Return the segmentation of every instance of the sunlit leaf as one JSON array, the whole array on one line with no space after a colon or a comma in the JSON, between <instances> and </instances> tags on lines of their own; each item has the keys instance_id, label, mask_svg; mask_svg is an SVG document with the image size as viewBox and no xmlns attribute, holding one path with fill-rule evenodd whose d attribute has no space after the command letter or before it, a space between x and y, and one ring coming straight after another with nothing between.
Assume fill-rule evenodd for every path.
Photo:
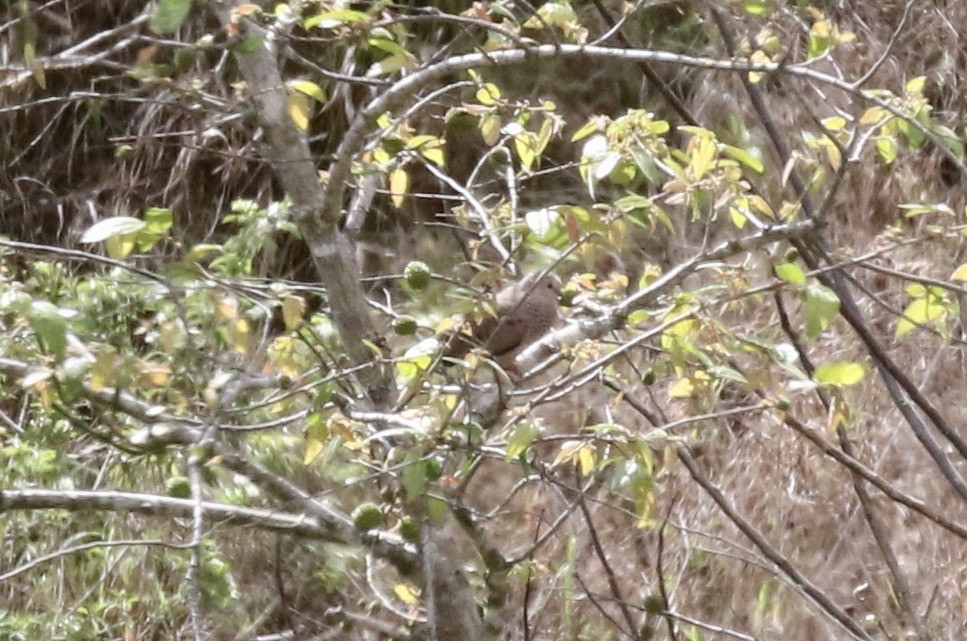
<instances>
[{"instance_id":1,"label":"sunlit leaf","mask_svg":"<svg viewBox=\"0 0 967 641\"><path fill-rule=\"evenodd\" d=\"M594 133L600 129L599 123L595 120L591 120L580 128L579 130L572 135L571 139L572 143L578 141Z\"/></svg>"},{"instance_id":2,"label":"sunlit leaf","mask_svg":"<svg viewBox=\"0 0 967 641\"><path fill-rule=\"evenodd\" d=\"M903 311L903 316L898 322L895 334L897 338L901 337L921 325L925 325L943 319L947 312L947 308L941 299L931 294L926 294L910 303Z\"/></svg>"},{"instance_id":3,"label":"sunlit leaf","mask_svg":"<svg viewBox=\"0 0 967 641\"><path fill-rule=\"evenodd\" d=\"M391 173L389 179L389 184L391 195L391 200L394 206L398 208L402 206L409 186L409 174L404 168L396 168Z\"/></svg>"},{"instance_id":4,"label":"sunlit leaf","mask_svg":"<svg viewBox=\"0 0 967 641\"><path fill-rule=\"evenodd\" d=\"M305 80L291 80L286 83L290 88L305 95L314 99L320 103L325 103L326 99L326 95L324 91L320 86L313 82Z\"/></svg>"},{"instance_id":5,"label":"sunlit leaf","mask_svg":"<svg viewBox=\"0 0 967 641\"><path fill-rule=\"evenodd\" d=\"M325 12L307 18L303 23L304 28L309 29L316 27L324 29L332 29L348 23L353 23L366 21L368 17L365 13L358 11L345 9L340 10Z\"/></svg>"},{"instance_id":6,"label":"sunlit leaf","mask_svg":"<svg viewBox=\"0 0 967 641\"><path fill-rule=\"evenodd\" d=\"M310 107L309 97L303 93L294 91L289 91L287 101L287 110L291 119L297 128L301 131L305 131L309 127Z\"/></svg>"},{"instance_id":7,"label":"sunlit leaf","mask_svg":"<svg viewBox=\"0 0 967 641\"><path fill-rule=\"evenodd\" d=\"M744 10L751 15L756 16L761 16L766 14L768 9L768 4L762 0L745 0L743 3Z\"/></svg>"},{"instance_id":8,"label":"sunlit leaf","mask_svg":"<svg viewBox=\"0 0 967 641\"><path fill-rule=\"evenodd\" d=\"M837 386L845 386L852 385L862 380L865 373L864 367L859 363L843 361L836 361L819 366L816 369L814 375L815 380L822 384Z\"/></svg>"},{"instance_id":9,"label":"sunlit leaf","mask_svg":"<svg viewBox=\"0 0 967 641\"><path fill-rule=\"evenodd\" d=\"M692 396L694 392L694 386L691 380L686 377L682 377L673 383L669 389L668 393L671 398L688 398Z\"/></svg>"},{"instance_id":10,"label":"sunlit leaf","mask_svg":"<svg viewBox=\"0 0 967 641\"><path fill-rule=\"evenodd\" d=\"M759 174L764 170L764 166L761 160L760 160L747 150L729 145L723 145L722 150L728 155Z\"/></svg>"},{"instance_id":11,"label":"sunlit leaf","mask_svg":"<svg viewBox=\"0 0 967 641\"><path fill-rule=\"evenodd\" d=\"M282 298L282 310L283 320L286 330L290 331L299 327L302 322L306 307L306 301L302 296L287 295Z\"/></svg>"},{"instance_id":12,"label":"sunlit leaf","mask_svg":"<svg viewBox=\"0 0 967 641\"><path fill-rule=\"evenodd\" d=\"M893 138L885 137L880 137L876 139L876 149L883 161L887 164L893 163L897 156L898 150L896 142Z\"/></svg>"},{"instance_id":13,"label":"sunlit leaf","mask_svg":"<svg viewBox=\"0 0 967 641\"><path fill-rule=\"evenodd\" d=\"M805 283L806 277L804 272L798 265L791 263L783 263L775 267L775 271L778 277L791 284L797 285L801 285Z\"/></svg>"},{"instance_id":14,"label":"sunlit leaf","mask_svg":"<svg viewBox=\"0 0 967 641\"><path fill-rule=\"evenodd\" d=\"M594 450L586 443L579 451L578 455L579 469L582 476L587 476L593 472L595 468L596 458Z\"/></svg>"},{"instance_id":15,"label":"sunlit leaf","mask_svg":"<svg viewBox=\"0 0 967 641\"><path fill-rule=\"evenodd\" d=\"M480 132L484 141L487 145L493 145L500 139L501 121L499 116L495 114L487 114L481 118L479 125Z\"/></svg>"},{"instance_id":16,"label":"sunlit leaf","mask_svg":"<svg viewBox=\"0 0 967 641\"><path fill-rule=\"evenodd\" d=\"M492 83L487 83L477 91L475 96L480 103L487 106L493 105L501 97L501 93L498 87Z\"/></svg>"},{"instance_id":17,"label":"sunlit leaf","mask_svg":"<svg viewBox=\"0 0 967 641\"><path fill-rule=\"evenodd\" d=\"M960 281L967 281L967 263L964 263L957 268L951 276L951 280Z\"/></svg>"},{"instance_id":18,"label":"sunlit leaf","mask_svg":"<svg viewBox=\"0 0 967 641\"><path fill-rule=\"evenodd\" d=\"M106 250L109 257L116 259L121 259L126 257L134 251L137 243L137 234L124 234L126 235L113 236L104 241Z\"/></svg>"},{"instance_id":19,"label":"sunlit leaf","mask_svg":"<svg viewBox=\"0 0 967 641\"><path fill-rule=\"evenodd\" d=\"M873 106L866 109L860 119L859 123L862 125L871 125L879 123L886 118L891 117L887 111L881 107L877 106Z\"/></svg>"},{"instance_id":20,"label":"sunlit leaf","mask_svg":"<svg viewBox=\"0 0 967 641\"><path fill-rule=\"evenodd\" d=\"M419 591L411 585L404 583L397 583L393 588L394 592L399 599L408 605L413 606L417 605L419 602Z\"/></svg>"},{"instance_id":21,"label":"sunlit leaf","mask_svg":"<svg viewBox=\"0 0 967 641\"><path fill-rule=\"evenodd\" d=\"M847 120L840 116L836 116L828 118L822 120L822 124L825 129L833 132L842 130L847 125Z\"/></svg>"},{"instance_id":22,"label":"sunlit leaf","mask_svg":"<svg viewBox=\"0 0 967 641\"><path fill-rule=\"evenodd\" d=\"M398 54L389 56L374 64L367 70L366 77L376 77L393 73L405 67L410 68L416 66L411 54L406 54Z\"/></svg>"},{"instance_id":23,"label":"sunlit leaf","mask_svg":"<svg viewBox=\"0 0 967 641\"><path fill-rule=\"evenodd\" d=\"M905 86L906 93L911 93L922 94L926 81L926 76L919 76L908 81Z\"/></svg>"},{"instance_id":24,"label":"sunlit leaf","mask_svg":"<svg viewBox=\"0 0 967 641\"><path fill-rule=\"evenodd\" d=\"M514 148L523 168L529 170L533 165L536 159L536 138L533 133L524 131L514 137Z\"/></svg>"},{"instance_id":25,"label":"sunlit leaf","mask_svg":"<svg viewBox=\"0 0 967 641\"><path fill-rule=\"evenodd\" d=\"M695 143L691 150L690 161L689 165L695 179L701 179L711 167L716 153L716 146L714 140L704 136L697 138Z\"/></svg>"},{"instance_id":26,"label":"sunlit leaf","mask_svg":"<svg viewBox=\"0 0 967 641\"><path fill-rule=\"evenodd\" d=\"M118 216L102 219L93 225L84 232L81 237L80 242L90 244L104 241L110 238L124 235L133 234L143 229L146 224L143 220L136 218L124 216Z\"/></svg>"},{"instance_id":27,"label":"sunlit leaf","mask_svg":"<svg viewBox=\"0 0 967 641\"><path fill-rule=\"evenodd\" d=\"M532 211L525 213L525 221L528 227L533 233L539 237L546 237L554 228L560 217L557 211L551 208L543 208L541 209Z\"/></svg>"},{"instance_id":28,"label":"sunlit leaf","mask_svg":"<svg viewBox=\"0 0 967 641\"><path fill-rule=\"evenodd\" d=\"M439 351L440 343L438 339L432 337L424 340L409 348L400 359L396 361L395 366L400 375L407 381L415 378L427 369L432 364L436 352Z\"/></svg>"}]
</instances>

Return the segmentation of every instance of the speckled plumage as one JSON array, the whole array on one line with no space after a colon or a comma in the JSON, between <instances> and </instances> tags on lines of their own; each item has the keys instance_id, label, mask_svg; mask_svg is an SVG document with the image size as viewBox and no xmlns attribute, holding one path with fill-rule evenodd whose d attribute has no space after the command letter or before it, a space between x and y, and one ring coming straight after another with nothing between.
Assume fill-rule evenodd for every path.
<instances>
[{"instance_id":1,"label":"speckled plumage","mask_svg":"<svg viewBox=\"0 0 967 641\"><path fill-rule=\"evenodd\" d=\"M509 286L498 293L495 298L496 305L495 316L489 316L474 324L470 335L462 334L454 338L446 355L450 357L461 358L475 346L479 346L488 351L497 363L506 368L511 367L516 356L550 329L559 317L558 305L561 289L561 281L555 274L536 272L527 276L518 283Z\"/></svg>"}]
</instances>

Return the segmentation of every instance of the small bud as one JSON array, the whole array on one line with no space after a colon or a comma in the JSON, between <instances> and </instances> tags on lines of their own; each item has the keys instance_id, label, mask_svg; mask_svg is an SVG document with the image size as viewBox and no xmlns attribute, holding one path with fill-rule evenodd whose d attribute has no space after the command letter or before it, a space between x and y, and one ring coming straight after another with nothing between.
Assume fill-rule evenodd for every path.
<instances>
[{"instance_id":1,"label":"small bud","mask_svg":"<svg viewBox=\"0 0 967 641\"><path fill-rule=\"evenodd\" d=\"M417 328L417 321L411 316L405 315L401 315L394 320L393 327L395 333L402 336L406 336L414 334Z\"/></svg>"},{"instance_id":2,"label":"small bud","mask_svg":"<svg viewBox=\"0 0 967 641\"><path fill-rule=\"evenodd\" d=\"M356 528L361 531L367 531L385 524L385 516L377 505L372 503L363 503L353 510L352 517Z\"/></svg>"},{"instance_id":3,"label":"small bud","mask_svg":"<svg viewBox=\"0 0 967 641\"><path fill-rule=\"evenodd\" d=\"M415 290L420 290L424 289L429 285L431 277L431 272L429 267L424 263L420 261L412 261L406 267L404 271L404 277L406 282L409 287Z\"/></svg>"}]
</instances>

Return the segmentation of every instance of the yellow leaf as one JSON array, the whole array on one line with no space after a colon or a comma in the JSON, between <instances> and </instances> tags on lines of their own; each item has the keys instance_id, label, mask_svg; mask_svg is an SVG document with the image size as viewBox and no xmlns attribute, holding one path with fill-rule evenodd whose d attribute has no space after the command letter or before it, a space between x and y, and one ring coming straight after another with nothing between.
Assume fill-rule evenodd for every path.
<instances>
[{"instance_id":1,"label":"yellow leaf","mask_svg":"<svg viewBox=\"0 0 967 641\"><path fill-rule=\"evenodd\" d=\"M170 380L172 373L171 369L166 365L155 363L150 363L142 366L138 378L139 385L143 387L162 387Z\"/></svg>"},{"instance_id":2,"label":"yellow leaf","mask_svg":"<svg viewBox=\"0 0 967 641\"><path fill-rule=\"evenodd\" d=\"M228 328L229 342L236 352L243 354L248 353L249 348L250 326L247 320L242 317L229 324Z\"/></svg>"},{"instance_id":3,"label":"yellow leaf","mask_svg":"<svg viewBox=\"0 0 967 641\"><path fill-rule=\"evenodd\" d=\"M905 88L908 93L914 93L921 94L925 86L926 77L922 76L919 76L908 81Z\"/></svg>"},{"instance_id":4,"label":"yellow leaf","mask_svg":"<svg viewBox=\"0 0 967 641\"><path fill-rule=\"evenodd\" d=\"M130 255L136 245L136 234L123 234L108 238L104 241L106 250L109 257L116 259L122 259Z\"/></svg>"},{"instance_id":5,"label":"yellow leaf","mask_svg":"<svg viewBox=\"0 0 967 641\"><path fill-rule=\"evenodd\" d=\"M669 390L669 396L673 398L690 398L694 392L694 387L691 381L687 378L681 378L673 384Z\"/></svg>"},{"instance_id":6,"label":"yellow leaf","mask_svg":"<svg viewBox=\"0 0 967 641\"><path fill-rule=\"evenodd\" d=\"M237 317L238 308L236 299L232 297L225 297L219 303L217 309L218 314L225 319L233 319Z\"/></svg>"},{"instance_id":7,"label":"yellow leaf","mask_svg":"<svg viewBox=\"0 0 967 641\"><path fill-rule=\"evenodd\" d=\"M312 98L321 103L326 102L326 97L325 93L320 86L313 82L305 80L291 80L286 83L289 88Z\"/></svg>"},{"instance_id":8,"label":"yellow leaf","mask_svg":"<svg viewBox=\"0 0 967 641\"><path fill-rule=\"evenodd\" d=\"M514 137L514 142L515 150L519 158L524 169L529 170L533 164L536 158L535 148L536 142L534 134L527 132L522 132Z\"/></svg>"},{"instance_id":9,"label":"yellow leaf","mask_svg":"<svg viewBox=\"0 0 967 641\"><path fill-rule=\"evenodd\" d=\"M553 462L553 465L558 465L564 462L576 462L579 456L580 449L583 447L583 441L570 440L562 443L560 449Z\"/></svg>"},{"instance_id":10,"label":"yellow leaf","mask_svg":"<svg viewBox=\"0 0 967 641\"><path fill-rule=\"evenodd\" d=\"M428 146L420 149L420 152L424 157L440 167L445 167L445 156L442 147L434 147Z\"/></svg>"},{"instance_id":11,"label":"yellow leaf","mask_svg":"<svg viewBox=\"0 0 967 641\"><path fill-rule=\"evenodd\" d=\"M414 587L408 584L403 583L399 583L394 586L393 591L399 599L408 605L414 606L419 603L419 591Z\"/></svg>"},{"instance_id":12,"label":"yellow leaf","mask_svg":"<svg viewBox=\"0 0 967 641\"><path fill-rule=\"evenodd\" d=\"M494 104L494 102L500 98L501 93L498 87L491 83L487 83L476 92L476 99L482 104L488 106Z\"/></svg>"},{"instance_id":13,"label":"yellow leaf","mask_svg":"<svg viewBox=\"0 0 967 641\"><path fill-rule=\"evenodd\" d=\"M843 129L847 123L846 119L840 116L827 118L822 120L822 123L825 128L830 131L838 131Z\"/></svg>"},{"instance_id":14,"label":"yellow leaf","mask_svg":"<svg viewBox=\"0 0 967 641\"><path fill-rule=\"evenodd\" d=\"M408 173L403 168L396 168L390 175L389 182L390 186L391 198L393 205L398 208L402 206L408 189L409 179Z\"/></svg>"},{"instance_id":15,"label":"yellow leaf","mask_svg":"<svg viewBox=\"0 0 967 641\"><path fill-rule=\"evenodd\" d=\"M703 136L698 138L696 143L692 150L690 165L696 180L703 177L711 167L716 153L716 147L715 142L711 139Z\"/></svg>"},{"instance_id":16,"label":"yellow leaf","mask_svg":"<svg viewBox=\"0 0 967 641\"><path fill-rule=\"evenodd\" d=\"M824 145L827 157L831 167L835 170L839 169L842 163L842 156L839 148L828 137L824 137Z\"/></svg>"},{"instance_id":17,"label":"yellow leaf","mask_svg":"<svg viewBox=\"0 0 967 641\"><path fill-rule=\"evenodd\" d=\"M595 455L590 446L585 445L579 450L578 454L580 469L582 476L587 476L594 470L595 464Z\"/></svg>"},{"instance_id":18,"label":"yellow leaf","mask_svg":"<svg viewBox=\"0 0 967 641\"><path fill-rule=\"evenodd\" d=\"M899 338L921 325L926 325L944 318L946 314L946 307L934 296L927 296L916 299L904 309L903 316L899 321L894 335Z\"/></svg>"},{"instance_id":19,"label":"yellow leaf","mask_svg":"<svg viewBox=\"0 0 967 641\"><path fill-rule=\"evenodd\" d=\"M287 109L291 119L300 131L304 131L308 128L309 122L310 100L308 96L300 92L294 91L290 91L288 96L287 105Z\"/></svg>"},{"instance_id":20,"label":"yellow leaf","mask_svg":"<svg viewBox=\"0 0 967 641\"><path fill-rule=\"evenodd\" d=\"M324 443L318 439L312 438L307 438L306 443L306 448L303 461L304 465L310 464L324 449Z\"/></svg>"},{"instance_id":21,"label":"yellow leaf","mask_svg":"<svg viewBox=\"0 0 967 641\"><path fill-rule=\"evenodd\" d=\"M876 140L875 146L878 152L881 157L886 164L890 164L896 159L898 151L897 144L892 138L886 137L881 137Z\"/></svg>"},{"instance_id":22,"label":"yellow leaf","mask_svg":"<svg viewBox=\"0 0 967 641\"><path fill-rule=\"evenodd\" d=\"M887 116L887 112L881 107L875 106L867 109L864 113L859 121L861 125L870 125L878 123Z\"/></svg>"},{"instance_id":23,"label":"yellow leaf","mask_svg":"<svg viewBox=\"0 0 967 641\"><path fill-rule=\"evenodd\" d=\"M306 303L305 299L299 296L287 295L282 300L282 311L284 324L287 330L292 330L297 328L301 323L306 307Z\"/></svg>"},{"instance_id":24,"label":"yellow leaf","mask_svg":"<svg viewBox=\"0 0 967 641\"><path fill-rule=\"evenodd\" d=\"M482 138L487 145L493 145L500 139L501 119L495 114L487 114L480 119L479 127Z\"/></svg>"},{"instance_id":25,"label":"yellow leaf","mask_svg":"<svg viewBox=\"0 0 967 641\"><path fill-rule=\"evenodd\" d=\"M121 358L113 352L105 351L97 354L95 362L90 370L89 388L94 392L99 392L107 387L116 387L115 381L118 374Z\"/></svg>"},{"instance_id":26,"label":"yellow leaf","mask_svg":"<svg viewBox=\"0 0 967 641\"><path fill-rule=\"evenodd\" d=\"M964 263L957 268L951 276L951 280L960 281L967 281L967 263Z\"/></svg>"},{"instance_id":27,"label":"yellow leaf","mask_svg":"<svg viewBox=\"0 0 967 641\"><path fill-rule=\"evenodd\" d=\"M236 7L232 10L232 13L237 16L248 16L260 11L260 7L255 4L243 4Z\"/></svg>"}]
</instances>

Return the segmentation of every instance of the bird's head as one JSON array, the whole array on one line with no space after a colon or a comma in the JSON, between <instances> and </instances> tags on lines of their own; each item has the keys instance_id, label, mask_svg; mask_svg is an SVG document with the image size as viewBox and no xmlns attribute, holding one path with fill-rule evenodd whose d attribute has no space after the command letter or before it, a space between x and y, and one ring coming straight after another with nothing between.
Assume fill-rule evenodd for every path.
<instances>
[{"instance_id":1,"label":"bird's head","mask_svg":"<svg viewBox=\"0 0 967 641\"><path fill-rule=\"evenodd\" d=\"M552 295L555 299L559 299L561 295L562 285L562 281L556 274L549 272L533 272L525 277L518 286L521 291L528 292L535 294L545 295L545 293Z\"/></svg>"}]
</instances>

